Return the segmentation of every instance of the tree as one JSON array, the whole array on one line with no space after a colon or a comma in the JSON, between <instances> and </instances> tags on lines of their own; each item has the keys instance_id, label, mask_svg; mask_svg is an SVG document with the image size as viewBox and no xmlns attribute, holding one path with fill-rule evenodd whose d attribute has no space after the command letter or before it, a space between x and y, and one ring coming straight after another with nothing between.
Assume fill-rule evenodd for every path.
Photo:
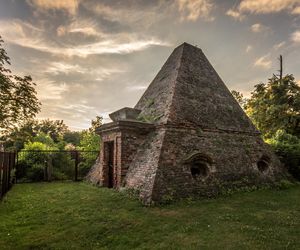
<instances>
[{"instance_id":1,"label":"tree","mask_svg":"<svg viewBox=\"0 0 300 250\"><path fill-rule=\"evenodd\" d=\"M55 143L62 142L65 134L70 132L67 127L62 120L48 120L50 119L42 120L36 120L32 119L28 120L16 127L9 128L6 132L1 138L4 143L5 148L8 150L10 149L18 151L22 149L25 143L29 141L34 141L34 139L37 135L42 133L51 137L51 138ZM61 145L62 149L66 145ZM78 139L78 146L79 144L79 138Z\"/></svg>"},{"instance_id":2,"label":"tree","mask_svg":"<svg viewBox=\"0 0 300 250\"><path fill-rule=\"evenodd\" d=\"M96 134L87 130L86 130L81 133L80 148L81 150L90 151L98 151L100 148L100 137Z\"/></svg>"},{"instance_id":3,"label":"tree","mask_svg":"<svg viewBox=\"0 0 300 250\"><path fill-rule=\"evenodd\" d=\"M261 83L256 85L250 99L245 103L245 109L247 113L258 128L263 134L265 138L270 138L276 134L277 130L284 130L289 134L300 137L300 86L297 84L293 75L286 75L281 79L274 74L267 84Z\"/></svg>"},{"instance_id":4,"label":"tree","mask_svg":"<svg viewBox=\"0 0 300 250\"><path fill-rule=\"evenodd\" d=\"M95 163L96 160L98 156L98 152L96 152L100 150L100 136L95 133L96 128L102 125L102 122L103 118L99 116L96 116L96 119L91 121L91 127L87 130L82 131L81 133L80 144L79 149L86 151L86 152L81 153L81 157L85 160L79 164L79 169L81 173L87 174L90 169ZM88 152L88 151L94 151L92 152Z\"/></svg>"},{"instance_id":5,"label":"tree","mask_svg":"<svg viewBox=\"0 0 300 250\"><path fill-rule=\"evenodd\" d=\"M97 128L101 126L103 122L103 117L99 116L96 116L95 120L91 120L91 127L89 128L90 132L95 132Z\"/></svg>"},{"instance_id":6,"label":"tree","mask_svg":"<svg viewBox=\"0 0 300 250\"><path fill-rule=\"evenodd\" d=\"M282 57L280 55L280 66L279 75L274 74L272 78L270 78L267 84L263 83L257 84L249 99L245 99L242 94L236 91L232 91L233 95L243 108L257 127L261 132L266 142L271 145L276 153L284 164L291 175L300 181L300 87L296 82L294 77L290 74L283 76Z\"/></svg>"},{"instance_id":7,"label":"tree","mask_svg":"<svg viewBox=\"0 0 300 250\"><path fill-rule=\"evenodd\" d=\"M17 127L13 127L8 129L5 134L1 135L1 140L4 144L4 146L6 150L13 150L17 151L21 150L24 146L25 142L32 141L33 137L36 136L37 132L35 129L37 122L37 121L32 119L27 121L26 121L22 124L21 124Z\"/></svg>"},{"instance_id":8,"label":"tree","mask_svg":"<svg viewBox=\"0 0 300 250\"><path fill-rule=\"evenodd\" d=\"M79 146L80 142L80 132L74 131L68 131L64 133L63 137L63 141L64 141L69 144L71 144L75 146Z\"/></svg>"},{"instance_id":9,"label":"tree","mask_svg":"<svg viewBox=\"0 0 300 250\"><path fill-rule=\"evenodd\" d=\"M39 132L42 132L49 135L53 140L56 143L62 140L64 134L69 131L68 128L68 127L64 122L63 120L56 120L44 119L46 120L42 120L37 123L35 130Z\"/></svg>"},{"instance_id":10,"label":"tree","mask_svg":"<svg viewBox=\"0 0 300 250\"><path fill-rule=\"evenodd\" d=\"M10 59L7 54L5 50L2 46L3 41L0 35L0 133L4 132L8 129L18 124L34 117L40 110L40 103L37 98L37 94L35 88L36 84L32 80L31 76L26 76L22 77L12 74L10 70L5 67L5 64L10 65Z\"/></svg>"},{"instance_id":11,"label":"tree","mask_svg":"<svg viewBox=\"0 0 300 250\"><path fill-rule=\"evenodd\" d=\"M232 90L231 93L242 108L244 109L246 104L248 100L245 98L244 97L242 93L234 90Z\"/></svg>"}]
</instances>

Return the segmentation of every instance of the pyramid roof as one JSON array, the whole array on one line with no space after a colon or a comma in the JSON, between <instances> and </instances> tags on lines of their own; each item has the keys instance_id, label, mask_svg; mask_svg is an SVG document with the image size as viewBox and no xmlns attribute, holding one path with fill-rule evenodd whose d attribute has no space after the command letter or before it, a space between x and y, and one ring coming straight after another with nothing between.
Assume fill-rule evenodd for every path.
<instances>
[{"instance_id":1,"label":"pyramid roof","mask_svg":"<svg viewBox=\"0 0 300 250\"><path fill-rule=\"evenodd\" d=\"M238 131L249 132L257 132L255 127L234 98L226 86L212 66L200 48L187 43L183 43L174 50L150 85L134 108L142 110L140 116L157 124L166 124L192 126L196 126L205 129L214 129Z\"/></svg>"}]
</instances>

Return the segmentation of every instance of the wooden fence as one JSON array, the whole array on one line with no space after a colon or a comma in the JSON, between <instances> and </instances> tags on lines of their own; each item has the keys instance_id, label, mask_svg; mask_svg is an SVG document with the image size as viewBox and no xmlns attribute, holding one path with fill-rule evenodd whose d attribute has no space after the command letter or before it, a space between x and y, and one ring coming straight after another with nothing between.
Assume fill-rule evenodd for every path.
<instances>
[{"instance_id":1,"label":"wooden fence","mask_svg":"<svg viewBox=\"0 0 300 250\"><path fill-rule=\"evenodd\" d=\"M16 153L12 152L0 152L0 199L8 192L12 185L14 181L12 179L12 170L16 169L15 168L16 158Z\"/></svg>"}]
</instances>

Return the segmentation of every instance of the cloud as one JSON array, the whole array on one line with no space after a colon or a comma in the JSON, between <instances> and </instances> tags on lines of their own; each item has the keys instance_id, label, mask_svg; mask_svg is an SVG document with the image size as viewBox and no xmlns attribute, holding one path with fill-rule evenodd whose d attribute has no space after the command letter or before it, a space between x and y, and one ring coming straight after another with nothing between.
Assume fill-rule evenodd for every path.
<instances>
[{"instance_id":1,"label":"cloud","mask_svg":"<svg viewBox=\"0 0 300 250\"><path fill-rule=\"evenodd\" d=\"M248 45L246 48L246 53L248 53L254 48L250 45Z\"/></svg>"},{"instance_id":2,"label":"cloud","mask_svg":"<svg viewBox=\"0 0 300 250\"><path fill-rule=\"evenodd\" d=\"M300 31L295 31L295 32L291 34L291 40L296 43L300 43Z\"/></svg>"},{"instance_id":3,"label":"cloud","mask_svg":"<svg viewBox=\"0 0 300 250\"><path fill-rule=\"evenodd\" d=\"M283 11L287 11L290 13L294 14L298 14L300 10L299 11L300 5L300 1L298 0L242 0L239 5L235 8L231 9L232 13L234 13L234 15L230 15L233 17L246 14L262 14L277 13Z\"/></svg>"},{"instance_id":4,"label":"cloud","mask_svg":"<svg viewBox=\"0 0 300 250\"><path fill-rule=\"evenodd\" d=\"M79 33L83 35L89 36L93 36L98 37L103 35L103 32L98 28L96 23L94 20L88 19L77 18L68 25L64 26L63 25L59 26L56 30L57 35L60 37L65 35L69 33Z\"/></svg>"},{"instance_id":5,"label":"cloud","mask_svg":"<svg viewBox=\"0 0 300 250\"><path fill-rule=\"evenodd\" d=\"M270 55L268 54L266 55L261 57L255 60L257 61L254 62L254 66L257 67L259 67L265 69L270 69L272 65L272 61L269 59Z\"/></svg>"},{"instance_id":6,"label":"cloud","mask_svg":"<svg viewBox=\"0 0 300 250\"><path fill-rule=\"evenodd\" d=\"M0 32L5 40L6 41L17 45L60 56L66 56L73 57L71 56L85 57L97 54L126 54L147 49L152 46L170 46L170 44L153 37L141 38L135 34L120 33L115 35L109 34L102 34L98 41L81 45L77 45L73 43L70 44L61 42L52 41L47 38L44 31L35 27L28 23L17 20L10 21L0 21ZM75 30L71 28L71 32Z\"/></svg>"},{"instance_id":7,"label":"cloud","mask_svg":"<svg viewBox=\"0 0 300 250\"><path fill-rule=\"evenodd\" d=\"M170 43L164 42L154 38L147 40L129 39L129 41L120 42L116 40L107 40L100 42L85 45L70 47L72 48L67 48L63 50L56 48L52 49L52 53L59 53L59 54L63 53L69 56L76 56L85 57L89 55L98 54L126 54L146 49L152 46L170 46Z\"/></svg>"},{"instance_id":8,"label":"cloud","mask_svg":"<svg viewBox=\"0 0 300 250\"><path fill-rule=\"evenodd\" d=\"M241 21L243 20L245 16L243 15L239 12L232 9L230 9L226 12L226 16L227 15L237 20Z\"/></svg>"},{"instance_id":9,"label":"cloud","mask_svg":"<svg viewBox=\"0 0 300 250\"><path fill-rule=\"evenodd\" d=\"M126 1L121 1L116 3L112 1L110 4L106 4L102 1L98 1L94 2L90 1L82 1L82 6L89 11L90 11L105 20L111 22L111 24L124 28L129 26L137 30L144 29L164 18L166 18L166 13L170 8L167 2L162 1L156 2L157 1L150 2L146 4L139 4L139 1L131 1L130 4Z\"/></svg>"},{"instance_id":10,"label":"cloud","mask_svg":"<svg viewBox=\"0 0 300 250\"><path fill-rule=\"evenodd\" d=\"M276 44L272 47L276 50L277 50L283 47L286 43L284 40L283 42L281 42L277 44Z\"/></svg>"},{"instance_id":11,"label":"cloud","mask_svg":"<svg viewBox=\"0 0 300 250\"><path fill-rule=\"evenodd\" d=\"M255 33L258 33L269 30L269 27L263 25L259 23L255 23L257 24L253 24L251 27L251 31Z\"/></svg>"},{"instance_id":12,"label":"cloud","mask_svg":"<svg viewBox=\"0 0 300 250\"><path fill-rule=\"evenodd\" d=\"M199 18L203 18L205 20L211 21L215 19L211 16L211 12L214 7L214 5L211 0L177 0L178 8L179 11L181 15L181 20L195 21Z\"/></svg>"},{"instance_id":13,"label":"cloud","mask_svg":"<svg viewBox=\"0 0 300 250\"><path fill-rule=\"evenodd\" d=\"M36 86L38 97L41 101L50 100L58 100L62 99L62 97L63 93L67 91L69 89L68 86L64 83L58 84L48 79L42 79L38 80L39 84Z\"/></svg>"},{"instance_id":14,"label":"cloud","mask_svg":"<svg viewBox=\"0 0 300 250\"><path fill-rule=\"evenodd\" d=\"M53 62L48 64L45 69L41 69L42 71L48 73L50 77L51 76L65 75L69 75L73 74L73 78L75 74L78 78L78 74L79 74L83 75L84 79L89 79L90 82L92 80L97 81L102 81L106 79L113 74L117 74L127 72L123 69L120 69L120 66L116 67L108 68L104 66L100 67L98 66L87 67L87 65L83 66L78 64L69 64L65 62L61 61L63 62Z\"/></svg>"},{"instance_id":15,"label":"cloud","mask_svg":"<svg viewBox=\"0 0 300 250\"><path fill-rule=\"evenodd\" d=\"M71 14L71 15L75 15L77 11L79 3L79 1L77 0L27 0L28 3L39 10L45 11L50 10L63 10Z\"/></svg>"},{"instance_id":16,"label":"cloud","mask_svg":"<svg viewBox=\"0 0 300 250\"><path fill-rule=\"evenodd\" d=\"M141 85L134 85L130 86L128 86L127 85L126 90L130 92L136 91L139 91L147 89L147 86Z\"/></svg>"},{"instance_id":17,"label":"cloud","mask_svg":"<svg viewBox=\"0 0 300 250\"><path fill-rule=\"evenodd\" d=\"M67 74L73 72L81 73L85 73L86 71L85 69L81 67L77 64L75 65L69 64L62 62L53 62L46 68L45 72L50 73L57 74L62 73Z\"/></svg>"},{"instance_id":18,"label":"cloud","mask_svg":"<svg viewBox=\"0 0 300 250\"><path fill-rule=\"evenodd\" d=\"M181 21L195 21L200 18L207 21L211 21L215 19L210 15L215 6L212 0L176 0L174 1L147 1L147 3L140 1L131 1L129 5L127 1L121 1L117 4L111 3L109 5L99 1L94 3L86 1L82 1L82 5L87 9L111 21L118 22L123 24L126 23L131 25L135 24L141 27L141 26L147 27L154 23L157 23L159 20L166 19L174 15L174 10L179 11L179 17Z\"/></svg>"},{"instance_id":19,"label":"cloud","mask_svg":"<svg viewBox=\"0 0 300 250\"><path fill-rule=\"evenodd\" d=\"M299 15L300 13L300 6L299 6L295 8L294 8L292 12L292 14L297 15Z\"/></svg>"},{"instance_id":20,"label":"cloud","mask_svg":"<svg viewBox=\"0 0 300 250\"><path fill-rule=\"evenodd\" d=\"M276 13L285 10L290 10L294 9L297 4L299 4L299 0L242 0L239 6L239 10L242 12L254 13L259 14Z\"/></svg>"}]
</instances>

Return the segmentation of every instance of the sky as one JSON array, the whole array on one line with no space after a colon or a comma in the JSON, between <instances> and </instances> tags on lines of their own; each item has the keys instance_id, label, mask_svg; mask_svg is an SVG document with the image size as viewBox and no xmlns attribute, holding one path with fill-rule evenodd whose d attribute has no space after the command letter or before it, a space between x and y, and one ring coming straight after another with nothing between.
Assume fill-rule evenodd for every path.
<instances>
[{"instance_id":1,"label":"sky","mask_svg":"<svg viewBox=\"0 0 300 250\"><path fill-rule=\"evenodd\" d=\"M98 115L103 116L105 121L109 121L108 114L123 107L133 107L151 82L175 47L186 41L201 48L229 89L242 92L245 96L249 96L255 84L267 81L279 68L278 56L283 55L284 73L294 74L296 80L300 80L300 0L146 0L0 0L0 34L5 42L4 46L11 59L11 68L16 75L31 75L37 86L38 97L42 104L42 109L37 117L63 120L73 131L89 128L91 119Z\"/></svg>"}]
</instances>

